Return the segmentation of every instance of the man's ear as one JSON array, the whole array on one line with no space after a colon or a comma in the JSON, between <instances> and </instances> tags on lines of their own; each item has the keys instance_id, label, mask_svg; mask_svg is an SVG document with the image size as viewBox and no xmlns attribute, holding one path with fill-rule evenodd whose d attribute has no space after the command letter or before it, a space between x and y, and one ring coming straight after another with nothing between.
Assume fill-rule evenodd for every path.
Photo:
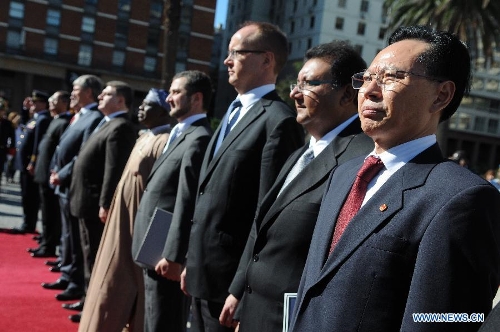
<instances>
[{"instance_id":1,"label":"man's ear","mask_svg":"<svg viewBox=\"0 0 500 332\"><path fill-rule=\"evenodd\" d=\"M350 84L349 84L345 86L344 87L342 96L340 100L341 105L345 105L353 103L356 103L356 98L358 94L357 90L354 90Z\"/></svg>"},{"instance_id":2,"label":"man's ear","mask_svg":"<svg viewBox=\"0 0 500 332\"><path fill-rule=\"evenodd\" d=\"M446 81L441 83L437 87L437 92L436 97L433 102L431 112L437 112L445 108L451 101L454 95L456 88L454 82L450 81Z\"/></svg>"}]
</instances>

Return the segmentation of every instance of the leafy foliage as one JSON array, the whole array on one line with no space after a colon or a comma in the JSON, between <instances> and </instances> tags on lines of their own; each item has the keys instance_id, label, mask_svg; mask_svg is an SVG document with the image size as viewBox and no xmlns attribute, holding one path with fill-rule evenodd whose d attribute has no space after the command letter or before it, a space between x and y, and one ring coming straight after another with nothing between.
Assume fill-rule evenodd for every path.
<instances>
[{"instance_id":1,"label":"leafy foliage","mask_svg":"<svg viewBox=\"0 0 500 332\"><path fill-rule=\"evenodd\" d=\"M391 22L389 27L391 30L400 26L417 25L428 25L438 30L444 30L457 34L459 38L468 44L473 58L477 60L483 57L487 61L483 62L485 66L494 61L494 54L495 46L500 47L500 1L496 0L385 0L384 5L388 12Z\"/></svg>"}]
</instances>

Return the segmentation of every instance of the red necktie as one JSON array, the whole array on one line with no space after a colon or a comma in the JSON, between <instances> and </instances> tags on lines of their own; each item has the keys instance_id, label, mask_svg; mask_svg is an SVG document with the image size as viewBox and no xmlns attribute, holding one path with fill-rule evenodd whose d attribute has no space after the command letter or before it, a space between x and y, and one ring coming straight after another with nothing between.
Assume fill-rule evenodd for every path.
<instances>
[{"instance_id":1,"label":"red necktie","mask_svg":"<svg viewBox=\"0 0 500 332\"><path fill-rule=\"evenodd\" d=\"M366 194L368 184L383 167L383 163L380 159L370 155L365 161L363 165L357 174L356 178L349 194L339 214L333 235L330 251L330 254L338 242L348 224L360 208Z\"/></svg>"}]
</instances>

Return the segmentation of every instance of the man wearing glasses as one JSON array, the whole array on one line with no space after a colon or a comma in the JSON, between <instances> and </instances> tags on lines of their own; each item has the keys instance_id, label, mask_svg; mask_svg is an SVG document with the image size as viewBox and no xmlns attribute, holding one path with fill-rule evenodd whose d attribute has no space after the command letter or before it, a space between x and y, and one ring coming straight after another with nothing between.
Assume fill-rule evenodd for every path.
<instances>
[{"instance_id":1,"label":"man wearing glasses","mask_svg":"<svg viewBox=\"0 0 500 332\"><path fill-rule=\"evenodd\" d=\"M337 41L314 47L306 52L304 64L298 75L297 84L291 84L290 96L295 102L297 113L297 122L303 126L311 136L310 141L301 149L292 154L282 169L270 191L265 196L257 211L254 224L236 275L230 287L231 294L227 300L221 323L231 325L233 316L230 310L230 304L240 299L237 317L242 331L283 331L283 310L285 293L296 293L305 263L310 242L327 180L332 169L342 163L355 157L369 153L373 146L371 139L362 133L361 126L357 112L357 91L352 88L350 75L366 68L366 64L361 57L348 43ZM245 293L245 286L253 291Z\"/></svg>"},{"instance_id":2,"label":"man wearing glasses","mask_svg":"<svg viewBox=\"0 0 500 332\"><path fill-rule=\"evenodd\" d=\"M424 27L401 27L389 38L389 45L377 55L367 70L353 76L353 87L358 90L358 111L363 131L374 140L374 149L370 154L345 163L334 170L322 203L298 294L292 331L476 331L480 323L489 312L500 281L500 193L488 182L444 157L436 141L436 132L439 123L449 118L456 110L470 83L470 57L466 46L454 35ZM422 318L427 313L437 314Z\"/></svg>"},{"instance_id":3,"label":"man wearing glasses","mask_svg":"<svg viewBox=\"0 0 500 332\"><path fill-rule=\"evenodd\" d=\"M238 98L231 105L208 146L201 169L197 198L190 237L186 267L181 284L183 290L193 296L193 316L192 331L229 331L233 329L219 325L219 317L228 293L228 289L235 273L249 234L257 204L271 187L285 161L292 152L303 145L303 131L295 120L295 114L279 97L275 90L275 84L278 74L286 62L288 54L286 37L276 26L266 23L248 22L232 36L227 57L224 62L228 68L229 82L238 93Z\"/></svg>"}]
</instances>

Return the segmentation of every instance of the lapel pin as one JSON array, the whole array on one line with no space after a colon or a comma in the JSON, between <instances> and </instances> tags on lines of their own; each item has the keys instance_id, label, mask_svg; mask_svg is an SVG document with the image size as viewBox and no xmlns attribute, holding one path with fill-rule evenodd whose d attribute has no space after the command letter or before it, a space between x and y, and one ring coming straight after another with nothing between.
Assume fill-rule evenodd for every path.
<instances>
[{"instance_id":1,"label":"lapel pin","mask_svg":"<svg viewBox=\"0 0 500 332\"><path fill-rule=\"evenodd\" d=\"M382 212L386 210L387 210L388 206L386 204L382 204L379 208L380 211Z\"/></svg>"}]
</instances>

